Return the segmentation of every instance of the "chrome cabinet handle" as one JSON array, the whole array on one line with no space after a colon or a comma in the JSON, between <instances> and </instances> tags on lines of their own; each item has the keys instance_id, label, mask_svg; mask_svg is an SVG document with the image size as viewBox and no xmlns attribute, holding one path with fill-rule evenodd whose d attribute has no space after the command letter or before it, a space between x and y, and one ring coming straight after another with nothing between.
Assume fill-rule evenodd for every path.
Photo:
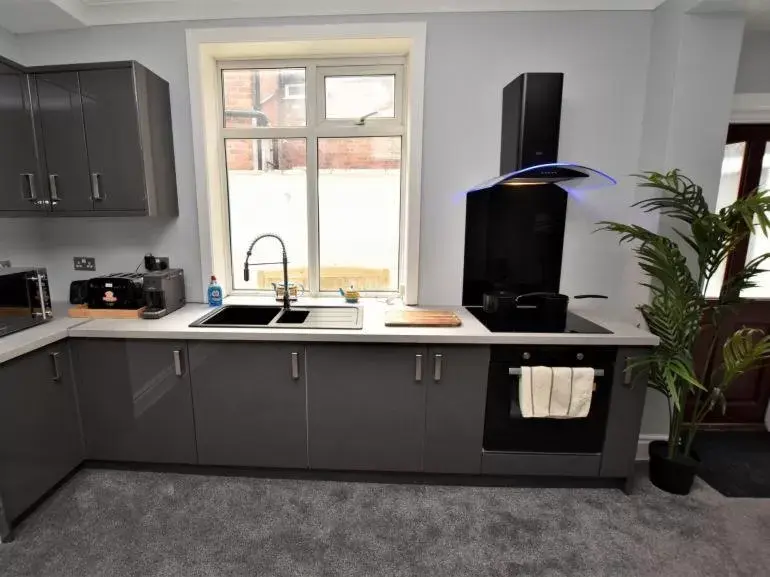
<instances>
[{"instance_id":1,"label":"chrome cabinet handle","mask_svg":"<svg viewBox=\"0 0 770 577\"><path fill-rule=\"evenodd\" d=\"M56 203L61 200L58 194L57 182L58 174L49 174L48 178L49 180L50 197L52 203Z\"/></svg>"},{"instance_id":2,"label":"chrome cabinet handle","mask_svg":"<svg viewBox=\"0 0 770 577\"><path fill-rule=\"evenodd\" d=\"M60 352L53 352L49 354L52 362L54 374L53 379L54 382L60 382L62 378L59 364L59 360Z\"/></svg>"},{"instance_id":3,"label":"chrome cabinet handle","mask_svg":"<svg viewBox=\"0 0 770 577\"><path fill-rule=\"evenodd\" d=\"M29 194L25 194L24 188L22 188L22 198L29 201L34 203L38 200L37 193L35 185L34 173L22 173L21 177L22 176L26 181Z\"/></svg>"},{"instance_id":4,"label":"chrome cabinet handle","mask_svg":"<svg viewBox=\"0 0 770 577\"><path fill-rule=\"evenodd\" d=\"M291 352L291 377L294 381L299 379L299 352Z\"/></svg>"},{"instance_id":5,"label":"chrome cabinet handle","mask_svg":"<svg viewBox=\"0 0 770 577\"><path fill-rule=\"evenodd\" d=\"M415 382L422 382L423 368L423 354L415 354Z\"/></svg>"},{"instance_id":6,"label":"chrome cabinet handle","mask_svg":"<svg viewBox=\"0 0 770 577\"><path fill-rule=\"evenodd\" d=\"M104 200L100 190L100 173L94 171L91 175L92 197L93 201L100 201Z\"/></svg>"},{"instance_id":7,"label":"chrome cabinet handle","mask_svg":"<svg viewBox=\"0 0 770 577\"><path fill-rule=\"evenodd\" d=\"M435 382L439 382L442 377L442 372L443 354L434 354L434 372L433 377Z\"/></svg>"},{"instance_id":8,"label":"chrome cabinet handle","mask_svg":"<svg viewBox=\"0 0 770 577\"><path fill-rule=\"evenodd\" d=\"M624 373L624 377L623 381L624 385L629 386L632 384L633 378L631 363L634 359L633 357L626 357L625 362Z\"/></svg>"},{"instance_id":9,"label":"chrome cabinet handle","mask_svg":"<svg viewBox=\"0 0 770 577\"><path fill-rule=\"evenodd\" d=\"M182 361L181 354L181 350L174 350L173 355L175 375L179 377L183 376Z\"/></svg>"}]
</instances>

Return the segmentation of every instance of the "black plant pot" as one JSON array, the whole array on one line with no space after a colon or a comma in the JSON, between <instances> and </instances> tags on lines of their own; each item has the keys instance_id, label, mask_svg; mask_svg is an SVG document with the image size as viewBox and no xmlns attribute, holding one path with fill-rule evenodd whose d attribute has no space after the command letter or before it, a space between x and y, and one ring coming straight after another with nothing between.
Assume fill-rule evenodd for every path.
<instances>
[{"instance_id":1,"label":"black plant pot","mask_svg":"<svg viewBox=\"0 0 770 577\"><path fill-rule=\"evenodd\" d=\"M652 441L649 446L649 474L651 482L657 487L672 494L685 495L690 493L700 462L693 453L693 457L676 457L672 459L668 459L668 443L664 441Z\"/></svg>"}]
</instances>

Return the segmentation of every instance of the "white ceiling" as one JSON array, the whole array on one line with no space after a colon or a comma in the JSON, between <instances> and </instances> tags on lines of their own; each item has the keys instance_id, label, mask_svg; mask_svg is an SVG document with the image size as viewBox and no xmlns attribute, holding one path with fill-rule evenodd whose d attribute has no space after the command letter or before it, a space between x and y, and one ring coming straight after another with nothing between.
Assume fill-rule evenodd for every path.
<instances>
[{"instance_id":1,"label":"white ceiling","mask_svg":"<svg viewBox=\"0 0 770 577\"><path fill-rule=\"evenodd\" d=\"M652 10L664 0L323 0L62 0L0 0L0 26L14 33L24 33L91 26L130 23L234 18L253 18L364 14L425 13L432 12L535 11L590 10Z\"/></svg>"},{"instance_id":2,"label":"white ceiling","mask_svg":"<svg viewBox=\"0 0 770 577\"><path fill-rule=\"evenodd\" d=\"M747 21L748 28L757 29L770 30L770 0L747 0L748 4L749 17Z\"/></svg>"},{"instance_id":3,"label":"white ceiling","mask_svg":"<svg viewBox=\"0 0 770 577\"><path fill-rule=\"evenodd\" d=\"M519 11L606 10L653 10L665 0L327 0L320 2L316 0L0 0L0 27L17 34L113 24L233 18L258 18L304 16L446 12ZM751 13L748 24L753 28L770 28L770 0L695 0L702 5L748 5Z\"/></svg>"}]
</instances>

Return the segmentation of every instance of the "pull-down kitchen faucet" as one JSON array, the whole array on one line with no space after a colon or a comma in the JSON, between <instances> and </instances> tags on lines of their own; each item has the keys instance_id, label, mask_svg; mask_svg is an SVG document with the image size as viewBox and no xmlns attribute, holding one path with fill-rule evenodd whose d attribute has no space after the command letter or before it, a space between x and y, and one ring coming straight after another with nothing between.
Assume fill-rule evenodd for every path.
<instances>
[{"instance_id":1,"label":"pull-down kitchen faucet","mask_svg":"<svg viewBox=\"0 0 770 577\"><path fill-rule=\"evenodd\" d=\"M254 266L276 264L282 264L283 270L283 282L284 286L283 305L284 310L288 311L290 308L290 298L288 282L288 262L286 248L284 241L277 234L271 233L267 233L258 236L252 241L246 254L246 258L244 263L243 274L244 281L248 283L250 276L249 267ZM281 244L282 250L282 262L277 262L249 263L249 259L252 253L253 248L258 241L267 237L271 237L276 239Z\"/></svg>"}]
</instances>

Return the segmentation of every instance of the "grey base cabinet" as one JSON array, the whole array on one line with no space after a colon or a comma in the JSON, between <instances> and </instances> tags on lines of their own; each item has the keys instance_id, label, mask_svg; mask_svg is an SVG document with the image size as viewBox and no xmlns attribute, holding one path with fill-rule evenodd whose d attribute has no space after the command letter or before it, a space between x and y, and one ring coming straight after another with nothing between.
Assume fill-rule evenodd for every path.
<instances>
[{"instance_id":1,"label":"grey base cabinet","mask_svg":"<svg viewBox=\"0 0 770 577\"><path fill-rule=\"evenodd\" d=\"M71 366L69 350L65 342L61 342L0 365L0 504L5 516L0 521L0 538L6 537L10 522L16 518L74 469L83 460L83 444Z\"/></svg>"},{"instance_id":2,"label":"grey base cabinet","mask_svg":"<svg viewBox=\"0 0 770 577\"><path fill-rule=\"evenodd\" d=\"M297 468L307 468L306 383L304 345L260 343L203 342L190 341L189 346L190 362L199 462L206 465L216 465Z\"/></svg>"},{"instance_id":3,"label":"grey base cabinet","mask_svg":"<svg viewBox=\"0 0 770 577\"><path fill-rule=\"evenodd\" d=\"M428 352L428 362L425 439L424 448L424 471L431 473L449 473L476 474L480 472L490 348L480 346L448 346L444 347L429 347Z\"/></svg>"},{"instance_id":4,"label":"grey base cabinet","mask_svg":"<svg viewBox=\"0 0 770 577\"><path fill-rule=\"evenodd\" d=\"M489 355L488 347L462 347L428 348L420 346L309 344L307 348L309 451L311 468L322 469L463 473L480 473L485 394Z\"/></svg>"},{"instance_id":5,"label":"grey base cabinet","mask_svg":"<svg viewBox=\"0 0 770 577\"><path fill-rule=\"evenodd\" d=\"M187 364L187 346L185 342L136 340L76 339L71 342L74 350L78 394L86 443L86 458L100 460L195 464L197 459L189 370Z\"/></svg>"},{"instance_id":6,"label":"grey base cabinet","mask_svg":"<svg viewBox=\"0 0 770 577\"><path fill-rule=\"evenodd\" d=\"M309 448L311 468L320 469L397 471L420 471L422 467L423 440L425 421L425 385L422 366L427 363L424 347L391 345L311 344L307 346Z\"/></svg>"}]
</instances>

